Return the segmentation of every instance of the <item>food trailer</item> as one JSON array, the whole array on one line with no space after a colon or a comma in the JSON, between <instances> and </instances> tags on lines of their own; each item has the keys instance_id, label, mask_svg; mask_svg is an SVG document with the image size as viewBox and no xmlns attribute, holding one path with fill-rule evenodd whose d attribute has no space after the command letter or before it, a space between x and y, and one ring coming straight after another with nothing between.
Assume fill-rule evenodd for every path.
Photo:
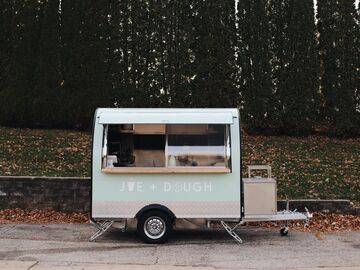
<instances>
[{"instance_id":1,"label":"food trailer","mask_svg":"<svg viewBox=\"0 0 360 270\"><path fill-rule=\"evenodd\" d=\"M208 226L214 221L219 222L230 235L241 243L241 239L236 232L236 227L246 222L281 220L307 220L309 215L288 210L277 211L276 181L272 178L270 166L249 166L249 178L242 178L241 165L241 148L240 119L238 109L190 109L98 108L95 113L93 128L92 168L91 222L98 230L89 240L94 240L113 226L120 227L125 231L129 220L135 220L138 233L146 243L163 243L168 239L177 223L183 220ZM268 177L251 177L253 170L267 170ZM281 231L283 235L287 234L288 228L285 224Z\"/></svg>"}]
</instances>

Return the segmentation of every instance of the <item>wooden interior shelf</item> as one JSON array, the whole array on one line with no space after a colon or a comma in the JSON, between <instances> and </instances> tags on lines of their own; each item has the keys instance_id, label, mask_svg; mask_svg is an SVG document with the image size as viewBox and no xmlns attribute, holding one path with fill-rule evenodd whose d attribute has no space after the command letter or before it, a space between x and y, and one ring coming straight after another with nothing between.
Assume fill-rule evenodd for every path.
<instances>
[{"instance_id":1,"label":"wooden interior shelf","mask_svg":"<svg viewBox=\"0 0 360 270\"><path fill-rule=\"evenodd\" d=\"M161 167L115 167L113 168L106 168L102 169L102 173L117 174L169 174L173 173L180 174L196 174L213 173L217 174L226 173L230 173L230 169L221 167L184 167L180 168L176 167L169 167L165 168Z\"/></svg>"}]
</instances>

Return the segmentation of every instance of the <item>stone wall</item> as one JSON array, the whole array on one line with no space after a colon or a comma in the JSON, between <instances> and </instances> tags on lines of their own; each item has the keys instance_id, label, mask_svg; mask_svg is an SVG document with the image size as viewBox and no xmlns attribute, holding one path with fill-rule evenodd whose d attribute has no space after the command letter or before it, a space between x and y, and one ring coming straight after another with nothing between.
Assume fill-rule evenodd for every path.
<instances>
[{"instance_id":1,"label":"stone wall","mask_svg":"<svg viewBox=\"0 0 360 270\"><path fill-rule=\"evenodd\" d=\"M54 177L12 177L0 176L0 209L15 208L30 209L44 209L69 212L90 212L91 181L90 178ZM290 210L297 209L302 212L306 206L311 211L321 211L327 213L341 213L360 214L360 208L353 208L349 200L290 200ZM286 209L286 202L281 199L278 203L278 210Z\"/></svg>"},{"instance_id":2,"label":"stone wall","mask_svg":"<svg viewBox=\"0 0 360 270\"><path fill-rule=\"evenodd\" d=\"M69 212L88 212L90 208L91 183L90 178L51 177L4 177L0 177L0 209L12 208L33 209L44 209Z\"/></svg>"}]
</instances>

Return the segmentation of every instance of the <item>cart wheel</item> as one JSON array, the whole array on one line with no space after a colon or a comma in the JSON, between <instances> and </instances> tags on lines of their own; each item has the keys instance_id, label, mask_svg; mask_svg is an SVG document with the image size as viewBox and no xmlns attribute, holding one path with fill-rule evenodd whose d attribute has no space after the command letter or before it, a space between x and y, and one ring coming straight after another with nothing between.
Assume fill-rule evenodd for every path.
<instances>
[{"instance_id":1,"label":"cart wheel","mask_svg":"<svg viewBox=\"0 0 360 270\"><path fill-rule=\"evenodd\" d=\"M280 231L281 236L287 236L289 231L288 227L283 227L285 228L281 228Z\"/></svg>"},{"instance_id":2,"label":"cart wheel","mask_svg":"<svg viewBox=\"0 0 360 270\"><path fill-rule=\"evenodd\" d=\"M171 234L173 229L171 220L169 216L165 213L161 211L156 210L152 210L144 213L138 219L137 230L139 235L140 235L144 242L152 244L156 244L163 243L168 239Z\"/></svg>"}]
</instances>

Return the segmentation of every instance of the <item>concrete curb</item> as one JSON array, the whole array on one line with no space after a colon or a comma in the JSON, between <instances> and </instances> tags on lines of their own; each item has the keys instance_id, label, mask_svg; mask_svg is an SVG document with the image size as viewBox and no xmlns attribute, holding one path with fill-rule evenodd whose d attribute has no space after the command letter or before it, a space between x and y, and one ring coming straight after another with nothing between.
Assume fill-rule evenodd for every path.
<instances>
[{"instance_id":1,"label":"concrete curb","mask_svg":"<svg viewBox=\"0 0 360 270\"><path fill-rule=\"evenodd\" d=\"M0 269L15 270L60 270L64 269L75 270L81 270L88 269L99 270L103 269L110 270L140 270L144 269L155 270L188 270L192 269L201 270L214 270L214 267L182 266L160 265L155 265L117 264L95 263L80 263L62 264L49 262L27 261L13 261L7 260L1 261L0 259Z\"/></svg>"}]
</instances>

